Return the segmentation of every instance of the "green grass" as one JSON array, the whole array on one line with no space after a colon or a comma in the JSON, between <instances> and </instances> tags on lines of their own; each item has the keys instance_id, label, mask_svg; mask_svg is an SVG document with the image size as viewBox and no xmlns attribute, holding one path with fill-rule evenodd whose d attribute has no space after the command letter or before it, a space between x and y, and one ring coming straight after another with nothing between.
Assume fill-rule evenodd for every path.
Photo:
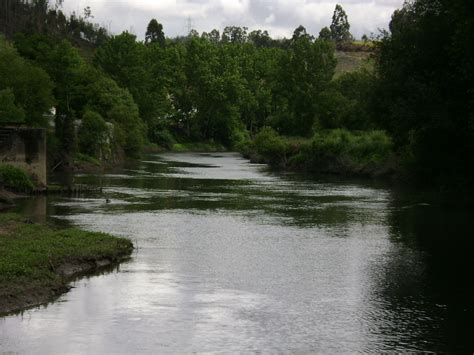
<instances>
[{"instance_id":1,"label":"green grass","mask_svg":"<svg viewBox=\"0 0 474 355\"><path fill-rule=\"evenodd\" d=\"M133 249L133 245L129 240L115 237L101 233L94 233L73 229L54 229L45 225L24 223L22 217L14 214L0 214L0 314L21 308L27 305L42 303L46 301L59 290L65 290L68 280L59 271L68 266L91 265L93 270L97 261L107 260L111 262L116 262L129 255Z\"/></svg>"}]
</instances>

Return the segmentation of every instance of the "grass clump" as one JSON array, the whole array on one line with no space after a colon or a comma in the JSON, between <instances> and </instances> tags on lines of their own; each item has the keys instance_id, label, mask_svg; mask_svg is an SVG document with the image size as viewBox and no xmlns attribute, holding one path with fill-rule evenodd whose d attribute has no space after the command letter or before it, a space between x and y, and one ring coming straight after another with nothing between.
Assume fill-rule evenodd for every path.
<instances>
[{"instance_id":1,"label":"grass clump","mask_svg":"<svg viewBox=\"0 0 474 355\"><path fill-rule=\"evenodd\" d=\"M6 164L0 164L0 185L12 190L24 192L29 192L35 188L35 184L29 174L23 169Z\"/></svg>"},{"instance_id":2,"label":"grass clump","mask_svg":"<svg viewBox=\"0 0 474 355\"><path fill-rule=\"evenodd\" d=\"M20 216L13 214L0 214L0 314L20 309L26 306L47 302L52 297L66 290L68 278L77 272L96 270L99 261L105 261L116 262L129 255L133 249L133 245L129 240L115 237L101 233L94 233L73 229L65 229L57 230L45 225L31 224L23 222Z\"/></svg>"}]
</instances>

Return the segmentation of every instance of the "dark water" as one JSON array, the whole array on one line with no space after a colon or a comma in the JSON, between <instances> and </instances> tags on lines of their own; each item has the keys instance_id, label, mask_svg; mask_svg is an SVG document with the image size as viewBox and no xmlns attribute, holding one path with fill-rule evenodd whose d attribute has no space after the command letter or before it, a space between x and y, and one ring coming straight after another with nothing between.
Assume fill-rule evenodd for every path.
<instances>
[{"instance_id":1,"label":"dark water","mask_svg":"<svg viewBox=\"0 0 474 355\"><path fill-rule=\"evenodd\" d=\"M104 196L39 198L25 201L20 209L35 218L76 225L90 230L107 232L131 238L138 248L132 259L114 272L78 281L73 290L52 304L0 320L0 350L6 352L63 353L134 353L228 351L295 352L340 352L424 351L470 353L474 350L474 299L472 246L467 241L474 236L472 210L443 208L418 191L400 191L381 184L270 173L264 166L252 165L235 154L166 154L153 157L115 173L102 176L84 175L75 177L76 182L103 186L112 203L106 204Z\"/></svg>"}]
</instances>

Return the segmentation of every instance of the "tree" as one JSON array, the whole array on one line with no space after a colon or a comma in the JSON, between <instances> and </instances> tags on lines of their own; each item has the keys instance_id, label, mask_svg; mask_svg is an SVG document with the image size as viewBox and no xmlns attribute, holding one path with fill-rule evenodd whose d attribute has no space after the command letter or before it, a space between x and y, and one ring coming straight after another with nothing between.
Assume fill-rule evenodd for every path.
<instances>
[{"instance_id":1,"label":"tree","mask_svg":"<svg viewBox=\"0 0 474 355\"><path fill-rule=\"evenodd\" d=\"M352 36L350 32L350 25L348 21L347 15L341 5L337 4L332 18L332 22L330 26L331 35L334 42L339 46L351 40Z\"/></svg>"},{"instance_id":2,"label":"tree","mask_svg":"<svg viewBox=\"0 0 474 355\"><path fill-rule=\"evenodd\" d=\"M248 28L247 27L227 26L229 27L225 27L222 36L222 42L227 43L239 43L241 44L246 42L247 40L247 32Z\"/></svg>"},{"instance_id":3,"label":"tree","mask_svg":"<svg viewBox=\"0 0 474 355\"><path fill-rule=\"evenodd\" d=\"M301 25L295 29L292 37L292 41L294 42L302 38L305 38L311 41L314 40L314 37L308 34L306 28L303 26Z\"/></svg>"},{"instance_id":4,"label":"tree","mask_svg":"<svg viewBox=\"0 0 474 355\"><path fill-rule=\"evenodd\" d=\"M374 116L379 118L379 124L392 135L397 148L408 162L412 163L411 167L427 176L433 181L437 178L456 177L470 178L473 183L472 167L465 161L474 155L474 60L474 19L472 15L472 1L462 0L447 1L418 0L414 2L407 2L404 7L393 14L390 26L390 35L385 36L379 45L377 61L377 97Z\"/></svg>"},{"instance_id":5,"label":"tree","mask_svg":"<svg viewBox=\"0 0 474 355\"><path fill-rule=\"evenodd\" d=\"M123 88L127 88L132 95L139 108L141 117L147 122L151 122L156 119L158 107L152 86L155 81L150 72L152 68L152 64L148 59L146 46L136 41L136 36L127 32L125 32L119 35L114 36L104 45L97 50L94 61L98 66ZM154 50L156 46L148 46L150 51Z\"/></svg>"},{"instance_id":6,"label":"tree","mask_svg":"<svg viewBox=\"0 0 474 355\"><path fill-rule=\"evenodd\" d=\"M162 24L158 23L156 19L152 19L149 24L148 23L147 30L145 36L145 43L148 44L153 44L157 43L158 44L162 47L164 47L166 43L165 34L164 36L163 28Z\"/></svg>"},{"instance_id":7,"label":"tree","mask_svg":"<svg viewBox=\"0 0 474 355\"><path fill-rule=\"evenodd\" d=\"M82 118L82 124L79 130L78 136L79 144L80 151L90 156L100 158L102 152L101 151L105 144L106 140L106 135L108 130L107 125L105 121L100 114L92 111L86 111Z\"/></svg>"},{"instance_id":8,"label":"tree","mask_svg":"<svg viewBox=\"0 0 474 355\"><path fill-rule=\"evenodd\" d=\"M5 123L23 123L25 119L25 111L20 107L16 104L15 99L14 92L10 89L0 90L0 124Z\"/></svg>"},{"instance_id":9,"label":"tree","mask_svg":"<svg viewBox=\"0 0 474 355\"><path fill-rule=\"evenodd\" d=\"M213 29L209 34L209 39L212 43L217 44L220 42L220 33L217 29Z\"/></svg>"},{"instance_id":10,"label":"tree","mask_svg":"<svg viewBox=\"0 0 474 355\"><path fill-rule=\"evenodd\" d=\"M319 39L324 40L328 40L326 41L332 40L332 34L331 30L327 27L323 27L325 28L322 28L319 34Z\"/></svg>"},{"instance_id":11,"label":"tree","mask_svg":"<svg viewBox=\"0 0 474 355\"><path fill-rule=\"evenodd\" d=\"M272 43L272 40L267 31L258 30L254 30L249 34L248 39L253 44L258 47L270 47Z\"/></svg>"},{"instance_id":12,"label":"tree","mask_svg":"<svg viewBox=\"0 0 474 355\"><path fill-rule=\"evenodd\" d=\"M310 37L302 31L297 31L302 35L296 36L278 64L279 71L276 92L276 98L277 107L273 108L276 115L274 125L280 129L280 133L290 135L309 136L313 133L312 129L317 117L317 107L318 103L316 99L321 92L325 90L333 77L336 64L333 45L326 41L317 40L312 42Z\"/></svg>"},{"instance_id":13,"label":"tree","mask_svg":"<svg viewBox=\"0 0 474 355\"><path fill-rule=\"evenodd\" d=\"M2 91L2 103L0 110L4 110L13 116L20 120L23 115L27 124L38 126L42 126L46 125L44 114L50 110L54 103L53 90L53 83L47 73L39 67L24 59L20 56L16 49L11 46L1 35L0 38L0 91ZM20 112L24 111L24 115Z\"/></svg>"},{"instance_id":14,"label":"tree","mask_svg":"<svg viewBox=\"0 0 474 355\"><path fill-rule=\"evenodd\" d=\"M145 135L145 127L139 116L139 110L128 90L119 87L115 81L95 69L90 68L91 74L95 74L94 79L84 87L85 100L89 110L93 111L103 117L106 121L114 124L114 142L117 148L124 151L128 156L135 157L140 155Z\"/></svg>"}]
</instances>

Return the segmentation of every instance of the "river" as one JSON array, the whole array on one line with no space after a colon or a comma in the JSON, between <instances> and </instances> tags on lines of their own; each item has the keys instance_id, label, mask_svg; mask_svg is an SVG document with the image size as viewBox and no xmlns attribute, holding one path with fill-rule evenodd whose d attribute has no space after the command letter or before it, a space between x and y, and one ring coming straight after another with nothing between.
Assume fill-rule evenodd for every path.
<instances>
[{"instance_id":1,"label":"river","mask_svg":"<svg viewBox=\"0 0 474 355\"><path fill-rule=\"evenodd\" d=\"M76 183L104 186L104 196L31 198L22 202L17 209L35 219L128 237L137 246L132 259L111 272L78 280L71 291L49 305L0 319L0 352L57 354L76 353L237 352L320 352L327 353L396 351L473 352L474 299L472 250L466 240L472 237L473 218L468 210L441 207L418 191L404 191L380 182L349 180L271 172L263 165L253 165L236 154L176 154L169 153L149 156L122 169L103 175L86 174L74 176Z\"/></svg>"}]
</instances>

